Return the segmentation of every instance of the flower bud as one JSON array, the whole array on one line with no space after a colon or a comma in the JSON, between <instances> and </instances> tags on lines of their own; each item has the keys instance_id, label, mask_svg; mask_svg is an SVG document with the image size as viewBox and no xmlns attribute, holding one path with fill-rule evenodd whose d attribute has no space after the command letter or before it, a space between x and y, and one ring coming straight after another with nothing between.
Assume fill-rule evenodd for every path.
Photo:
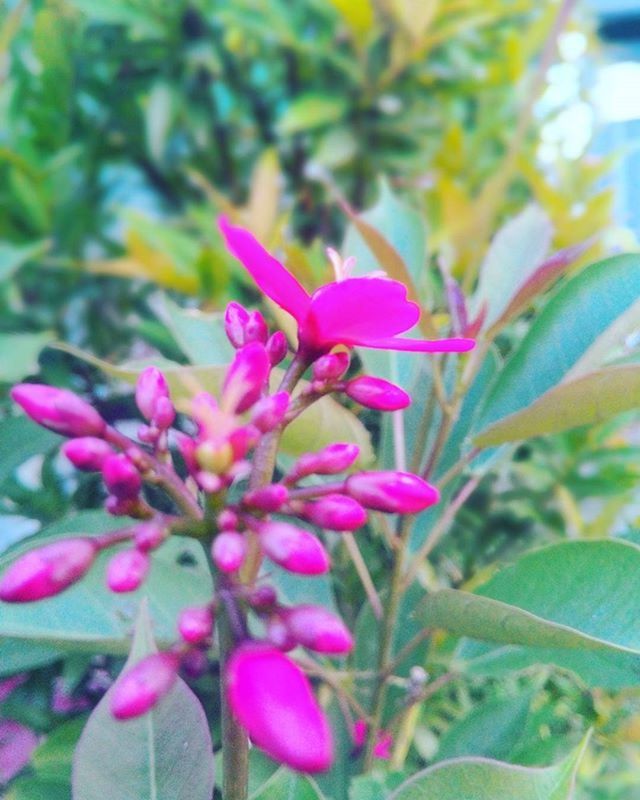
<instances>
[{"instance_id":1,"label":"flower bud","mask_svg":"<svg viewBox=\"0 0 640 800\"><path fill-rule=\"evenodd\" d=\"M155 408L154 423L160 431L164 431L171 427L176 417L176 412L172 402L168 397L162 397L158 399Z\"/></svg>"},{"instance_id":2,"label":"flower bud","mask_svg":"<svg viewBox=\"0 0 640 800\"><path fill-rule=\"evenodd\" d=\"M285 522L272 521L261 524L259 530L261 548L270 559L290 572L308 575L313 575L326 573L330 566L330 559L325 549L319 540L310 532Z\"/></svg>"},{"instance_id":3,"label":"flower bud","mask_svg":"<svg viewBox=\"0 0 640 800\"><path fill-rule=\"evenodd\" d=\"M218 514L217 521L218 528L221 530L233 530L237 529L239 522L238 515L233 511L231 509L225 508Z\"/></svg>"},{"instance_id":4,"label":"flower bud","mask_svg":"<svg viewBox=\"0 0 640 800\"><path fill-rule=\"evenodd\" d=\"M247 597L247 601L252 608L263 610L273 607L277 601L277 594L275 588L269 585L263 585L251 589Z\"/></svg>"},{"instance_id":5,"label":"flower bud","mask_svg":"<svg viewBox=\"0 0 640 800\"><path fill-rule=\"evenodd\" d=\"M182 610L179 617L178 624L178 630L183 640L190 644L200 644L211 636L213 631L213 616L210 607L190 607Z\"/></svg>"},{"instance_id":6,"label":"flower bud","mask_svg":"<svg viewBox=\"0 0 640 800\"><path fill-rule=\"evenodd\" d=\"M368 508L391 513L417 513L438 502L439 498L439 491L415 474L391 471L365 472L357 473L348 477L345 483L345 491L351 496Z\"/></svg>"},{"instance_id":7,"label":"flower bud","mask_svg":"<svg viewBox=\"0 0 640 800\"><path fill-rule=\"evenodd\" d=\"M246 492L242 501L245 506L264 512L274 512L279 510L289 499L289 492L287 488L280 484L273 484L262 487Z\"/></svg>"},{"instance_id":8,"label":"flower bud","mask_svg":"<svg viewBox=\"0 0 640 800\"><path fill-rule=\"evenodd\" d=\"M198 446L197 442L189 436L180 432L178 432L176 436L176 441L177 447L185 463L185 465L190 474L194 474L200 469L196 458L196 450Z\"/></svg>"},{"instance_id":9,"label":"flower bud","mask_svg":"<svg viewBox=\"0 0 640 800\"><path fill-rule=\"evenodd\" d=\"M142 485L142 480L139 472L129 458L124 453L107 455L102 466L102 473L105 484L112 495L123 500L135 499L139 493Z\"/></svg>"},{"instance_id":10,"label":"flower bud","mask_svg":"<svg viewBox=\"0 0 640 800\"><path fill-rule=\"evenodd\" d=\"M106 581L109 589L116 593L124 593L137 590L145 580L150 568L150 558L148 554L137 549L128 549L120 552L113 556L108 564Z\"/></svg>"},{"instance_id":11,"label":"flower bud","mask_svg":"<svg viewBox=\"0 0 640 800\"><path fill-rule=\"evenodd\" d=\"M123 498L113 495L109 495L105 502L105 507L108 513L115 516L127 516L139 519L147 519L151 517L153 513L150 508L140 497L130 498Z\"/></svg>"},{"instance_id":12,"label":"flower bud","mask_svg":"<svg viewBox=\"0 0 640 800\"><path fill-rule=\"evenodd\" d=\"M245 559L248 548L246 538L244 535L235 531L222 531L215 538L212 544L212 559L219 570L224 573L229 573L237 571L242 565Z\"/></svg>"},{"instance_id":13,"label":"flower bud","mask_svg":"<svg viewBox=\"0 0 640 800\"><path fill-rule=\"evenodd\" d=\"M161 545L169 535L169 531L165 526L154 520L142 523L135 528L134 539L137 549L143 552L148 552L155 549Z\"/></svg>"},{"instance_id":14,"label":"flower bud","mask_svg":"<svg viewBox=\"0 0 640 800\"><path fill-rule=\"evenodd\" d=\"M179 658L177 654L169 652L151 654L141 660L119 678L112 689L111 702L111 711L114 717L122 720L137 717L146 713L152 708L166 695L170 692L176 682L179 665Z\"/></svg>"},{"instance_id":15,"label":"flower bud","mask_svg":"<svg viewBox=\"0 0 640 800\"><path fill-rule=\"evenodd\" d=\"M268 327L262 314L257 309L249 313L245 328L245 343L258 342L266 344L268 336Z\"/></svg>"},{"instance_id":16,"label":"flower bud","mask_svg":"<svg viewBox=\"0 0 640 800\"><path fill-rule=\"evenodd\" d=\"M266 349L272 366L276 366L282 362L288 353L288 344L286 336L282 331L277 331L269 337L266 343Z\"/></svg>"},{"instance_id":17,"label":"flower bud","mask_svg":"<svg viewBox=\"0 0 640 800\"><path fill-rule=\"evenodd\" d=\"M344 390L349 397L367 408L383 411L392 411L404 409L411 404L411 398L404 390L394 384L379 378L367 376L362 376L347 383Z\"/></svg>"},{"instance_id":18,"label":"flower bud","mask_svg":"<svg viewBox=\"0 0 640 800\"><path fill-rule=\"evenodd\" d=\"M255 446L260 437L260 433L258 429L252 425L246 425L237 428L229 434L228 440L233 452L234 458L236 460L242 459L251 448Z\"/></svg>"},{"instance_id":19,"label":"flower bud","mask_svg":"<svg viewBox=\"0 0 640 800\"><path fill-rule=\"evenodd\" d=\"M44 427L63 435L79 437L84 436L101 436L105 431L106 423L92 406L71 391L40 384L17 384L11 391L11 397L25 412L33 420Z\"/></svg>"},{"instance_id":20,"label":"flower bud","mask_svg":"<svg viewBox=\"0 0 640 800\"><path fill-rule=\"evenodd\" d=\"M234 412L241 413L247 410L257 402L267 381L270 370L270 362L264 345L258 342L252 342L237 352L234 360L227 371L223 386L224 407Z\"/></svg>"},{"instance_id":21,"label":"flower bud","mask_svg":"<svg viewBox=\"0 0 640 800\"><path fill-rule=\"evenodd\" d=\"M284 654L266 644L248 643L238 647L227 664L225 679L228 701L234 714L254 743L274 759L302 772L319 772L329 768L333 758L333 745L329 725L313 694L308 680L300 668Z\"/></svg>"},{"instance_id":22,"label":"flower bud","mask_svg":"<svg viewBox=\"0 0 640 800\"><path fill-rule=\"evenodd\" d=\"M335 381L342 377L348 369L350 361L350 357L347 351L338 351L338 352L326 354L320 358L314 363L312 373L314 380L322 383Z\"/></svg>"},{"instance_id":23,"label":"flower bud","mask_svg":"<svg viewBox=\"0 0 640 800\"><path fill-rule=\"evenodd\" d=\"M296 647L297 642L290 632L286 625L279 615L275 614L270 616L266 624L265 633L267 640L280 651L287 652Z\"/></svg>"},{"instance_id":24,"label":"flower bud","mask_svg":"<svg viewBox=\"0 0 640 800\"><path fill-rule=\"evenodd\" d=\"M101 438L87 436L69 440L62 446L62 452L75 467L82 470L91 471L99 471L106 457L114 452L113 448Z\"/></svg>"},{"instance_id":25,"label":"flower bud","mask_svg":"<svg viewBox=\"0 0 640 800\"><path fill-rule=\"evenodd\" d=\"M170 397L169 386L163 373L157 367L148 367L143 370L138 377L136 384L135 397L138 408L145 419L150 422L155 422L156 412L159 401L168 402L170 406Z\"/></svg>"},{"instance_id":26,"label":"flower bud","mask_svg":"<svg viewBox=\"0 0 640 800\"><path fill-rule=\"evenodd\" d=\"M306 605L302 605L281 611L282 616L289 631L295 640L300 644L316 652L339 654L350 652L353 647L353 640L349 631L341 620L322 606Z\"/></svg>"},{"instance_id":27,"label":"flower bud","mask_svg":"<svg viewBox=\"0 0 640 800\"><path fill-rule=\"evenodd\" d=\"M278 392L276 394L263 398L257 402L252 411L252 423L263 433L269 432L277 427L283 420L289 407L290 397L287 392Z\"/></svg>"},{"instance_id":28,"label":"flower bud","mask_svg":"<svg viewBox=\"0 0 640 800\"><path fill-rule=\"evenodd\" d=\"M317 526L337 531L353 531L365 524L367 517L365 509L353 498L339 494L332 494L321 498L317 501L306 503L304 507L304 514L307 519Z\"/></svg>"},{"instance_id":29,"label":"flower bud","mask_svg":"<svg viewBox=\"0 0 640 800\"><path fill-rule=\"evenodd\" d=\"M301 456L292 468L288 481L293 482L312 474L330 475L342 472L349 468L357 459L360 451L358 445L347 443L337 443L328 446L315 453L307 453Z\"/></svg>"},{"instance_id":30,"label":"flower bud","mask_svg":"<svg viewBox=\"0 0 640 800\"><path fill-rule=\"evenodd\" d=\"M0 579L0 600L7 602L30 602L53 596L58 594L81 578L91 567L97 552L97 544L88 537L60 540L28 552L13 562Z\"/></svg>"},{"instance_id":31,"label":"flower bud","mask_svg":"<svg viewBox=\"0 0 640 800\"><path fill-rule=\"evenodd\" d=\"M224 318L224 325L226 334L233 347L240 348L244 346L247 342L245 331L245 327L249 318L249 313L243 306L236 302L230 302L226 308Z\"/></svg>"},{"instance_id":32,"label":"flower bud","mask_svg":"<svg viewBox=\"0 0 640 800\"><path fill-rule=\"evenodd\" d=\"M200 471L194 476L200 488L205 492L210 494L214 494L220 491L225 484L222 478L215 474L204 471Z\"/></svg>"}]
</instances>

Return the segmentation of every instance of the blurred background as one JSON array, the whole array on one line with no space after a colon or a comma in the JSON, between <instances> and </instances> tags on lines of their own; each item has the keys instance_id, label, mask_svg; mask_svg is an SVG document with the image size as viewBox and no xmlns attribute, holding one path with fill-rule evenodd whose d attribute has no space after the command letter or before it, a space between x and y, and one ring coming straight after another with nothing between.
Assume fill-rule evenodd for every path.
<instances>
[{"instance_id":1,"label":"blurred background","mask_svg":"<svg viewBox=\"0 0 640 800\"><path fill-rule=\"evenodd\" d=\"M443 275L452 275L469 295L490 241L506 221L533 205L553 252L575 248L575 270L603 255L637 250L640 233L640 0L111 0L0 0L0 554L13 543L71 513L92 513L100 504L93 478L79 478L61 463L46 431L37 430L13 413L7 392L12 383L30 377L90 394L108 419L131 411L129 390L115 393L103 370L150 358L185 362L193 329L186 309L216 312L231 298L255 302L259 297L223 247L214 222L222 211L249 228L311 289L330 278L324 246L359 254L363 269L375 263L350 222L355 209L416 267L422 298L439 321L445 312ZM611 424L535 441L519 450L511 473L490 474L460 515L451 539L435 554L438 569L459 583L487 564L538 542L639 529L640 436L632 414ZM17 660L0 644L0 679L23 668L18 684L0 683L0 714L24 728L0 727L0 787L20 771L38 743L45 749L7 793L14 800L67 799L71 753L81 727L77 718L110 682L104 660L70 659L61 666L49 652ZM593 724L599 732L584 778L591 800L640 798L640 692L587 691L577 679L556 673L525 691L531 744L519 752L520 763L549 763ZM426 762L434 756L438 734L463 717L480 697L500 696L501 688L474 686L432 707L417 731L415 747ZM518 323L498 343L505 353L526 329Z\"/></svg>"}]
</instances>

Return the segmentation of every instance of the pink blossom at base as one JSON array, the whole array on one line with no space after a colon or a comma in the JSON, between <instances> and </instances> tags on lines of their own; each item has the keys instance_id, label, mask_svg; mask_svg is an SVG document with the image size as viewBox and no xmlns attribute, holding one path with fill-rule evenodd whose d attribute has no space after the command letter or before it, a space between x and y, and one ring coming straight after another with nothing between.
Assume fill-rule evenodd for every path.
<instances>
[{"instance_id":1,"label":"pink blossom at base","mask_svg":"<svg viewBox=\"0 0 640 800\"><path fill-rule=\"evenodd\" d=\"M66 436L100 436L105 432L106 424L95 409L72 391L40 384L17 384L10 392L12 398L25 412L33 420L44 427Z\"/></svg>"},{"instance_id":2,"label":"pink blossom at base","mask_svg":"<svg viewBox=\"0 0 640 800\"><path fill-rule=\"evenodd\" d=\"M400 387L383 379L367 376L362 376L347 383L344 389L347 396L364 406L375 410L386 411L402 410L411 404L411 397Z\"/></svg>"},{"instance_id":3,"label":"pink blossom at base","mask_svg":"<svg viewBox=\"0 0 640 800\"><path fill-rule=\"evenodd\" d=\"M158 703L173 687L176 681L179 664L179 657L174 653L164 652L148 656L129 669L118 679L113 688L111 698L111 712L115 718L123 720L140 716L146 713Z\"/></svg>"},{"instance_id":4,"label":"pink blossom at base","mask_svg":"<svg viewBox=\"0 0 640 800\"><path fill-rule=\"evenodd\" d=\"M53 596L58 594L81 578L91 566L97 553L96 543L91 539L85 537L60 540L28 552L13 562L0 579L0 600L7 602L30 602Z\"/></svg>"},{"instance_id":5,"label":"pink blossom at base","mask_svg":"<svg viewBox=\"0 0 640 800\"><path fill-rule=\"evenodd\" d=\"M224 530L216 536L212 544L211 551L213 561L220 571L224 573L229 573L237 571L242 565L246 557L248 548L246 538L243 534L234 531Z\"/></svg>"},{"instance_id":6,"label":"pink blossom at base","mask_svg":"<svg viewBox=\"0 0 640 800\"><path fill-rule=\"evenodd\" d=\"M268 379L271 365L264 345L258 342L252 342L237 351L236 355L226 374L223 386L223 395L224 407L235 413L241 413L247 410L259 399Z\"/></svg>"},{"instance_id":7,"label":"pink blossom at base","mask_svg":"<svg viewBox=\"0 0 640 800\"><path fill-rule=\"evenodd\" d=\"M311 773L324 771L330 767L333 759L333 744L328 723L313 694L307 678L294 662L276 649L262 644L249 643L238 647L227 664L225 678L227 695L232 711L253 742L271 757L295 770Z\"/></svg>"},{"instance_id":8,"label":"pink blossom at base","mask_svg":"<svg viewBox=\"0 0 640 800\"><path fill-rule=\"evenodd\" d=\"M108 564L106 582L110 590L117 593L124 593L137 590L147 577L151 564L149 554L136 549L131 550L123 550L112 557Z\"/></svg>"},{"instance_id":9,"label":"pink blossom at base","mask_svg":"<svg viewBox=\"0 0 640 800\"><path fill-rule=\"evenodd\" d=\"M288 478L289 481L296 481L311 474L330 475L340 473L351 467L359 456L360 451L357 445L349 443L336 443L326 447L319 451L302 455L295 463Z\"/></svg>"},{"instance_id":10,"label":"pink blossom at base","mask_svg":"<svg viewBox=\"0 0 640 800\"><path fill-rule=\"evenodd\" d=\"M445 339L434 341L402 338L398 335L408 331L419 321L419 306L407 299L407 289L400 283L391 279L374 277L351 278L325 285L310 295L284 266L268 253L248 231L231 225L225 217L219 219L219 227L229 250L243 265L263 292L297 320L300 344L312 353L321 354L340 344L385 349L425 352L465 352L474 346L474 340L461 338Z\"/></svg>"},{"instance_id":11,"label":"pink blossom at base","mask_svg":"<svg viewBox=\"0 0 640 800\"><path fill-rule=\"evenodd\" d=\"M353 498L339 494L329 494L316 501L306 503L304 507L304 514L307 519L317 526L337 531L353 531L364 525L367 520L367 514L364 508Z\"/></svg>"},{"instance_id":12,"label":"pink blossom at base","mask_svg":"<svg viewBox=\"0 0 640 800\"><path fill-rule=\"evenodd\" d=\"M261 524L259 530L260 544L265 554L273 561L288 571L299 574L310 575L324 574L329 570L330 562L328 554L318 538L308 531L286 522L272 521Z\"/></svg>"},{"instance_id":13,"label":"pink blossom at base","mask_svg":"<svg viewBox=\"0 0 640 800\"><path fill-rule=\"evenodd\" d=\"M39 744L39 736L32 730L19 722L9 719L0 719L0 784L6 784L28 764L34 751Z\"/></svg>"},{"instance_id":14,"label":"pink blossom at base","mask_svg":"<svg viewBox=\"0 0 640 800\"><path fill-rule=\"evenodd\" d=\"M142 480L140 474L130 459L124 453L108 455L102 464L102 474L106 487L113 496L123 500L131 500L136 498L142 486Z\"/></svg>"},{"instance_id":15,"label":"pink blossom at base","mask_svg":"<svg viewBox=\"0 0 640 800\"><path fill-rule=\"evenodd\" d=\"M102 438L86 436L72 439L66 442L62 448L62 452L75 467L82 470L91 471L100 471L106 457L114 453L113 448L106 442Z\"/></svg>"},{"instance_id":16,"label":"pink blossom at base","mask_svg":"<svg viewBox=\"0 0 640 800\"><path fill-rule=\"evenodd\" d=\"M190 644L200 644L212 635L214 622L212 613L210 608L206 607L190 607L182 610L179 617L178 624L178 630L183 640Z\"/></svg>"},{"instance_id":17,"label":"pink blossom at base","mask_svg":"<svg viewBox=\"0 0 640 800\"><path fill-rule=\"evenodd\" d=\"M392 471L381 471L379 472L363 472L354 474L348 477L345 483L345 491L364 506L371 509L392 513L410 514L419 512L438 502L440 497L438 490L415 474Z\"/></svg>"},{"instance_id":18,"label":"pink blossom at base","mask_svg":"<svg viewBox=\"0 0 640 800\"><path fill-rule=\"evenodd\" d=\"M349 631L341 620L322 606L306 605L301 605L283 611L282 615L288 629L295 640L300 644L317 652L331 654L345 654L351 651L353 647L353 640Z\"/></svg>"}]
</instances>

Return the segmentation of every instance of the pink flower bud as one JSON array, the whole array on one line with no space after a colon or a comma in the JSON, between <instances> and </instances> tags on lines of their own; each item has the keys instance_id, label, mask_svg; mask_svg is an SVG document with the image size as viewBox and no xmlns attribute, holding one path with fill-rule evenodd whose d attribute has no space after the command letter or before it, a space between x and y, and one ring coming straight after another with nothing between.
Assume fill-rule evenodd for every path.
<instances>
[{"instance_id":1,"label":"pink flower bud","mask_svg":"<svg viewBox=\"0 0 640 800\"><path fill-rule=\"evenodd\" d=\"M81 578L91 567L97 552L97 544L89 538L83 537L56 541L28 552L13 562L0 579L0 600L7 602L30 602L53 596L58 594Z\"/></svg>"},{"instance_id":2,"label":"pink flower bud","mask_svg":"<svg viewBox=\"0 0 640 800\"><path fill-rule=\"evenodd\" d=\"M287 488L280 484L272 484L267 486L252 490L246 492L243 498L243 504L251 508L266 512L274 512L279 510L289 499L289 492Z\"/></svg>"},{"instance_id":3,"label":"pink flower bud","mask_svg":"<svg viewBox=\"0 0 640 800\"><path fill-rule=\"evenodd\" d=\"M385 731L381 731L377 741L373 749L373 753L374 757L383 760L387 760L391 758L393 743L393 738L391 734Z\"/></svg>"},{"instance_id":4,"label":"pink flower bud","mask_svg":"<svg viewBox=\"0 0 640 800\"><path fill-rule=\"evenodd\" d=\"M288 344L286 336L282 331L277 331L266 341L266 348L272 366L276 366L282 362L288 353Z\"/></svg>"},{"instance_id":5,"label":"pink flower bud","mask_svg":"<svg viewBox=\"0 0 640 800\"><path fill-rule=\"evenodd\" d=\"M227 371L223 386L223 395L225 407L237 413L242 413L251 407L258 400L267 381L270 370L270 362L264 345L258 342L252 342L237 352L234 360Z\"/></svg>"},{"instance_id":6,"label":"pink flower bud","mask_svg":"<svg viewBox=\"0 0 640 800\"><path fill-rule=\"evenodd\" d=\"M185 463L185 465L190 474L194 474L200 469L196 458L196 450L198 446L197 442L192 438L182 433L178 432L176 436L176 443L179 451Z\"/></svg>"},{"instance_id":7,"label":"pink flower bud","mask_svg":"<svg viewBox=\"0 0 640 800\"><path fill-rule=\"evenodd\" d=\"M234 460L242 459L251 448L255 446L260 437L260 433L257 428L252 425L247 425L236 428L229 435L228 440L233 452Z\"/></svg>"},{"instance_id":8,"label":"pink flower bud","mask_svg":"<svg viewBox=\"0 0 640 800\"><path fill-rule=\"evenodd\" d=\"M263 433L269 432L277 427L283 420L289 407L290 397L287 392L280 392L264 398L258 401L254 407L252 413L252 423Z\"/></svg>"},{"instance_id":9,"label":"pink flower bud","mask_svg":"<svg viewBox=\"0 0 640 800\"><path fill-rule=\"evenodd\" d=\"M337 531L353 531L365 524L367 517L365 509L353 498L339 494L330 494L314 502L305 503L304 514L306 518L319 527Z\"/></svg>"},{"instance_id":10,"label":"pink flower bud","mask_svg":"<svg viewBox=\"0 0 640 800\"><path fill-rule=\"evenodd\" d=\"M120 499L135 499L139 493L142 485L142 480L140 474L132 462L126 455L121 453L108 455L103 462L102 473L105 484L112 495Z\"/></svg>"},{"instance_id":11,"label":"pink flower bud","mask_svg":"<svg viewBox=\"0 0 640 800\"><path fill-rule=\"evenodd\" d=\"M71 391L40 384L17 384L11 391L11 397L35 422L57 433L68 436L101 436L105 431L106 423L92 406Z\"/></svg>"},{"instance_id":12,"label":"pink flower bud","mask_svg":"<svg viewBox=\"0 0 640 800\"><path fill-rule=\"evenodd\" d=\"M155 421L156 410L158 403L162 400L170 402L169 386L163 373L157 367L148 367L141 372L137 380L135 394L136 403L141 413L146 420L150 422Z\"/></svg>"},{"instance_id":13,"label":"pink flower bud","mask_svg":"<svg viewBox=\"0 0 640 800\"><path fill-rule=\"evenodd\" d=\"M291 634L298 643L312 650L323 653L341 654L349 652L353 647L353 640L349 631L341 620L322 606L306 605L300 605L280 612Z\"/></svg>"},{"instance_id":14,"label":"pink flower bud","mask_svg":"<svg viewBox=\"0 0 640 800\"><path fill-rule=\"evenodd\" d=\"M148 554L137 549L128 549L120 552L113 556L108 564L106 582L110 590L116 593L124 593L137 590L145 580L150 568L150 558Z\"/></svg>"},{"instance_id":15,"label":"pink flower bud","mask_svg":"<svg viewBox=\"0 0 640 800\"><path fill-rule=\"evenodd\" d=\"M233 530L237 529L239 522L238 515L233 511L229 509L223 509L219 514L217 518L217 523L220 530Z\"/></svg>"},{"instance_id":16,"label":"pink flower bud","mask_svg":"<svg viewBox=\"0 0 640 800\"><path fill-rule=\"evenodd\" d=\"M291 634L284 621L276 614L270 616L266 624L265 633L268 642L281 651L287 652L296 647L297 643L295 639Z\"/></svg>"},{"instance_id":17,"label":"pink flower bud","mask_svg":"<svg viewBox=\"0 0 640 800\"><path fill-rule=\"evenodd\" d=\"M245 326L245 331L246 343L257 342L264 344L266 344L268 336L268 328L265 320L262 314L259 311L255 310L250 312Z\"/></svg>"},{"instance_id":18,"label":"pink flower bud","mask_svg":"<svg viewBox=\"0 0 640 800\"><path fill-rule=\"evenodd\" d=\"M143 552L148 552L155 549L161 545L169 535L169 531L165 526L154 520L142 523L135 528L134 538L137 549Z\"/></svg>"},{"instance_id":19,"label":"pink flower bud","mask_svg":"<svg viewBox=\"0 0 640 800\"><path fill-rule=\"evenodd\" d=\"M179 617L178 624L178 630L183 640L190 644L199 644L210 637L213 631L213 616L210 607L190 607L182 610Z\"/></svg>"},{"instance_id":20,"label":"pink flower bud","mask_svg":"<svg viewBox=\"0 0 640 800\"><path fill-rule=\"evenodd\" d=\"M245 559L247 552L247 544L246 537L242 534L235 531L222 531L215 538L212 544L212 558L215 564L222 573L229 573L237 571L242 565Z\"/></svg>"},{"instance_id":21,"label":"pink flower bud","mask_svg":"<svg viewBox=\"0 0 640 800\"><path fill-rule=\"evenodd\" d=\"M119 677L112 690L111 701L111 711L114 717L121 720L137 717L146 713L158 703L174 687L180 662L177 654L169 652L151 654L143 659Z\"/></svg>"},{"instance_id":22,"label":"pink flower bud","mask_svg":"<svg viewBox=\"0 0 640 800\"><path fill-rule=\"evenodd\" d=\"M426 482L418 476L411 473L391 471L363 472L354 474L347 478L344 489L353 497L366 507L377 510L392 513L416 513L423 510L439 501L439 493L437 489Z\"/></svg>"},{"instance_id":23,"label":"pink flower bud","mask_svg":"<svg viewBox=\"0 0 640 800\"><path fill-rule=\"evenodd\" d=\"M238 303L231 301L226 308L224 318L224 323L225 331L229 340L233 347L240 348L244 346L247 342L245 329L249 316L248 311Z\"/></svg>"},{"instance_id":24,"label":"pink flower bud","mask_svg":"<svg viewBox=\"0 0 640 800\"><path fill-rule=\"evenodd\" d=\"M367 376L362 376L347 383L344 390L349 397L364 406L373 409L383 411L393 411L403 409L409 406L411 402L410 396L401 388L383 379Z\"/></svg>"},{"instance_id":25,"label":"pink flower bud","mask_svg":"<svg viewBox=\"0 0 640 800\"><path fill-rule=\"evenodd\" d=\"M247 599L252 608L261 609L261 610L273 607L277 601L277 594L275 588L269 585L263 585L252 589L248 595Z\"/></svg>"},{"instance_id":26,"label":"pink flower bud","mask_svg":"<svg viewBox=\"0 0 640 800\"><path fill-rule=\"evenodd\" d=\"M261 524L259 530L261 546L267 556L285 569L291 572L308 575L322 574L328 571L330 566L330 560L327 552L319 540L310 532L285 522L271 521Z\"/></svg>"},{"instance_id":27,"label":"pink flower bud","mask_svg":"<svg viewBox=\"0 0 640 800\"><path fill-rule=\"evenodd\" d=\"M115 516L128 516L140 519L145 519L152 515L148 506L139 497L131 498L121 498L114 495L111 495L106 498L105 507L108 513Z\"/></svg>"},{"instance_id":28,"label":"pink flower bud","mask_svg":"<svg viewBox=\"0 0 640 800\"><path fill-rule=\"evenodd\" d=\"M322 383L335 381L342 377L348 369L350 361L350 357L347 351L339 351L334 353L330 353L321 357L314 363L312 373L314 380Z\"/></svg>"},{"instance_id":29,"label":"pink flower bud","mask_svg":"<svg viewBox=\"0 0 640 800\"><path fill-rule=\"evenodd\" d=\"M359 455L359 448L356 444L342 443L337 443L328 446L315 453L307 453L300 457L293 467L288 480L295 481L312 474L328 475L343 472L355 462Z\"/></svg>"},{"instance_id":30,"label":"pink flower bud","mask_svg":"<svg viewBox=\"0 0 640 800\"><path fill-rule=\"evenodd\" d=\"M76 468L88 471L100 471L105 458L114 452L112 447L102 439L95 437L86 436L69 440L62 446L62 452Z\"/></svg>"},{"instance_id":31,"label":"pink flower bud","mask_svg":"<svg viewBox=\"0 0 640 800\"><path fill-rule=\"evenodd\" d=\"M162 397L158 399L155 408L155 412L153 420L158 429L162 431L166 430L172 426L176 416L176 412L171 400L167 397Z\"/></svg>"},{"instance_id":32,"label":"pink flower bud","mask_svg":"<svg viewBox=\"0 0 640 800\"><path fill-rule=\"evenodd\" d=\"M328 723L314 696L306 676L294 662L277 650L264 644L250 643L241 646L234 652L227 666L225 679L228 700L235 716L248 733L253 742L270 756L295 770L312 773L329 769L333 759L333 744Z\"/></svg>"}]
</instances>

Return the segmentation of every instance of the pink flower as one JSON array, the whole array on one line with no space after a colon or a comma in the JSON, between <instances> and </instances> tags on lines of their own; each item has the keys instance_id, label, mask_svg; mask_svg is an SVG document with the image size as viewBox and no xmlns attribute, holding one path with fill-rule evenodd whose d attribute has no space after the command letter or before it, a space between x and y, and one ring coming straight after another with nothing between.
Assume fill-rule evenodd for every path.
<instances>
[{"instance_id":1,"label":"pink flower","mask_svg":"<svg viewBox=\"0 0 640 800\"><path fill-rule=\"evenodd\" d=\"M256 643L247 643L237 648L226 667L226 689L229 703L236 717L256 745L273 758L297 770L308 772L325 771L331 764L334 752L328 722L315 699L306 676L295 663L273 647Z\"/></svg>"},{"instance_id":2,"label":"pink flower","mask_svg":"<svg viewBox=\"0 0 640 800\"><path fill-rule=\"evenodd\" d=\"M424 352L465 352L474 346L474 340L460 338L436 340L419 340L399 337L417 324L420 314L418 305L408 300L406 287L398 281L377 277L348 278L342 281L329 283L309 295L292 274L262 247L248 231L231 225L226 218L220 217L219 226L229 250L244 266L264 293L295 318L298 324L298 334L301 345L315 355L327 352L339 344L372 348Z\"/></svg>"}]
</instances>

